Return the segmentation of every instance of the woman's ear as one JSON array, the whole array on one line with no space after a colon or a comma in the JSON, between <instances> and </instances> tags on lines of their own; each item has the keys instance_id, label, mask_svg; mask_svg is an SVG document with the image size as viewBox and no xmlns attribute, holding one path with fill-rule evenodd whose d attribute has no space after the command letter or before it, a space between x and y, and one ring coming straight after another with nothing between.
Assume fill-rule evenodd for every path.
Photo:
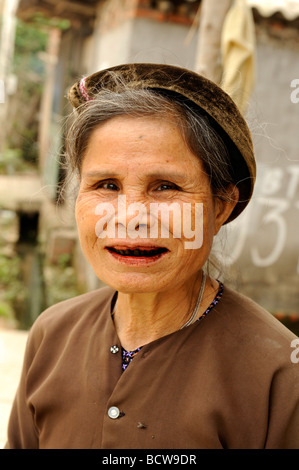
<instances>
[{"instance_id":1,"label":"woman's ear","mask_svg":"<svg viewBox=\"0 0 299 470\"><path fill-rule=\"evenodd\" d=\"M231 214L237 203L239 199L239 190L235 185L231 184L229 186L224 194L220 196L216 196L215 201L215 228L214 235L216 235L219 231L222 226Z\"/></svg>"}]
</instances>

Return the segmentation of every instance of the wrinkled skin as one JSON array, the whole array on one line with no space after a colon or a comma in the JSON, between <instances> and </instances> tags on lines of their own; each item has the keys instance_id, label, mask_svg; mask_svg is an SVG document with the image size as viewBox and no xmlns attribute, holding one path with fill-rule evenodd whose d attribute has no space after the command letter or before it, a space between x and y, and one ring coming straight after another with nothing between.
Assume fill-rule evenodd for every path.
<instances>
[{"instance_id":1,"label":"wrinkled skin","mask_svg":"<svg viewBox=\"0 0 299 470\"><path fill-rule=\"evenodd\" d=\"M170 329L174 331L184 323L190 314L190 308L194 306L201 281L201 270L209 255L213 243L213 239L235 206L236 200L224 201L212 195L209 179L203 170L201 162L189 149L174 121L151 117L140 118L128 117L116 117L93 129L82 163L80 187L76 205L76 217L81 246L84 254L97 276L105 283L118 291L118 301L115 319L119 334L123 331L123 342L132 347L168 333ZM203 245L196 249L186 249L186 237L182 229L180 237L174 236L175 215L170 219L169 238L149 238L149 231L147 238L122 238L98 237L95 228L100 216L95 213L98 205L102 203L110 203L115 209L115 224L127 225L136 213L128 213L125 221L118 219L118 199L119 195L126 196L126 206L138 202L149 208L151 203L177 204L183 212L183 204L188 203L191 208L192 227L195 227L195 203L202 204L203 209L202 228ZM146 249L150 247L164 247L167 251L157 258L120 256L108 250L111 248L120 249L142 247ZM209 279L206 287L202 308L213 298L218 285L215 280ZM137 333L147 329L152 332L147 335Z\"/></svg>"}]
</instances>

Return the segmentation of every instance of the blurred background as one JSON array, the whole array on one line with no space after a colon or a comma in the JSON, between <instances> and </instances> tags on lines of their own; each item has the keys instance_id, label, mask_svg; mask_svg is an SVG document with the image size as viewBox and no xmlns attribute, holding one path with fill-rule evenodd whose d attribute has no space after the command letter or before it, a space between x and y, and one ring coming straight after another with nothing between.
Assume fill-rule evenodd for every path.
<instances>
[{"instance_id":1,"label":"blurred background","mask_svg":"<svg viewBox=\"0 0 299 470\"><path fill-rule=\"evenodd\" d=\"M254 299L298 334L299 330L299 149L298 140L299 116L299 1L293 0L128 0L0 0L0 288L0 327L27 331L41 311L60 300L97 288L101 284L84 260L78 242L74 218L75 186L68 186L61 199L60 188L68 174L63 165L64 123L71 110L66 98L67 90L78 78L107 67L127 62L158 62L187 67L203 74L217 82L235 99L245 116L252 131L258 167L258 175L253 200L239 219L223 229L214 254L222 264L220 276L225 283Z\"/></svg>"}]
</instances>

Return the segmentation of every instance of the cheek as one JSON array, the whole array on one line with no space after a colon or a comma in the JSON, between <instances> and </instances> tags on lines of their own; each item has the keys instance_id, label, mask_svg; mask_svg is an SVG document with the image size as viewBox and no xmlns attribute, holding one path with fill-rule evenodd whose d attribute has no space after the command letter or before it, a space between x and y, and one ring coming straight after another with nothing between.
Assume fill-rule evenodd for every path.
<instances>
[{"instance_id":1,"label":"cheek","mask_svg":"<svg viewBox=\"0 0 299 470\"><path fill-rule=\"evenodd\" d=\"M205 234L208 239L213 239L215 228L216 215L215 211L215 207L213 199L208 199L210 200L205 201L203 208L203 226Z\"/></svg>"},{"instance_id":2,"label":"cheek","mask_svg":"<svg viewBox=\"0 0 299 470\"><path fill-rule=\"evenodd\" d=\"M90 196L81 195L79 194L76 202L75 211L75 216L79 234L80 235L85 234L83 235L91 237L95 236L95 226L99 217L96 214L97 198Z\"/></svg>"},{"instance_id":3,"label":"cheek","mask_svg":"<svg viewBox=\"0 0 299 470\"><path fill-rule=\"evenodd\" d=\"M187 207L187 211L183 210L183 227L184 239L193 240L184 244L190 248L205 250L210 248L213 241L215 225L215 219L214 204L208 199L206 199L201 202L192 205L192 209L191 213L188 205Z\"/></svg>"}]
</instances>

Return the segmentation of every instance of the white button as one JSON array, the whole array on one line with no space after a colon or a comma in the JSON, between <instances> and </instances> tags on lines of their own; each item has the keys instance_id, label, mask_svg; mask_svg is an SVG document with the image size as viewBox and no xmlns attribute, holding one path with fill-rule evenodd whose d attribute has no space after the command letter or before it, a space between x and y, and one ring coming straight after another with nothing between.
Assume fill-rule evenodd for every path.
<instances>
[{"instance_id":1,"label":"white button","mask_svg":"<svg viewBox=\"0 0 299 470\"><path fill-rule=\"evenodd\" d=\"M116 345L112 345L110 349L111 353L115 354L119 351L119 347Z\"/></svg>"},{"instance_id":2,"label":"white button","mask_svg":"<svg viewBox=\"0 0 299 470\"><path fill-rule=\"evenodd\" d=\"M110 407L108 411L108 415L111 419L115 419L119 417L120 413L119 409L117 407L113 406L114 407Z\"/></svg>"}]
</instances>

